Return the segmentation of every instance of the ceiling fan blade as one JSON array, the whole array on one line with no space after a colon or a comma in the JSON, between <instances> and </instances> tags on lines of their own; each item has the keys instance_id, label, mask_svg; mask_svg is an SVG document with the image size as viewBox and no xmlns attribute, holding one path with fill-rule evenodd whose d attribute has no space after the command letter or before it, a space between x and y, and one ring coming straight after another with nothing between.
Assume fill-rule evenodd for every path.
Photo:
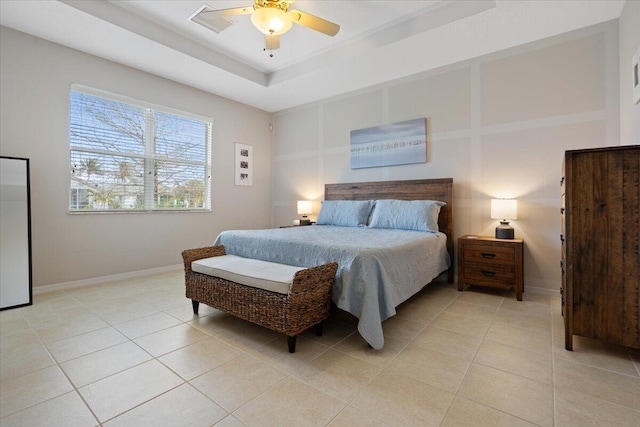
<instances>
[{"instance_id":1,"label":"ceiling fan blade","mask_svg":"<svg viewBox=\"0 0 640 427\"><path fill-rule=\"evenodd\" d=\"M268 50L275 50L280 48L280 36L278 35L273 36L269 35L265 35L265 49Z\"/></svg>"},{"instance_id":2,"label":"ceiling fan blade","mask_svg":"<svg viewBox=\"0 0 640 427\"><path fill-rule=\"evenodd\" d=\"M288 13L292 20L294 22L298 24L333 37L341 30L339 25L307 13L297 10L290 10Z\"/></svg>"},{"instance_id":3,"label":"ceiling fan blade","mask_svg":"<svg viewBox=\"0 0 640 427\"><path fill-rule=\"evenodd\" d=\"M201 25L217 33L221 32L236 22L230 17L233 16L251 14L254 10L252 6L247 7L223 9L216 10L204 5L198 9L195 13L191 15L188 19Z\"/></svg>"},{"instance_id":4,"label":"ceiling fan blade","mask_svg":"<svg viewBox=\"0 0 640 427\"><path fill-rule=\"evenodd\" d=\"M248 7L233 8L213 10L214 9L210 10L215 13L224 15L225 16L229 16L242 15L251 14L254 10L253 6L246 6Z\"/></svg>"}]
</instances>

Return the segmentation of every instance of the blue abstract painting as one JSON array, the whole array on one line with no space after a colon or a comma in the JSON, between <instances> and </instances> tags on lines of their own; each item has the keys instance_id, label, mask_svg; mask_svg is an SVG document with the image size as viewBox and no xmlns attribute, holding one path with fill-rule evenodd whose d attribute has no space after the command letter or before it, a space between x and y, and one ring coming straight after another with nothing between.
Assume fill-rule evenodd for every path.
<instances>
[{"instance_id":1,"label":"blue abstract painting","mask_svg":"<svg viewBox=\"0 0 640 427\"><path fill-rule=\"evenodd\" d=\"M409 164L426 163L426 117L392 124L354 130L350 134L351 168L354 169Z\"/></svg>"}]
</instances>

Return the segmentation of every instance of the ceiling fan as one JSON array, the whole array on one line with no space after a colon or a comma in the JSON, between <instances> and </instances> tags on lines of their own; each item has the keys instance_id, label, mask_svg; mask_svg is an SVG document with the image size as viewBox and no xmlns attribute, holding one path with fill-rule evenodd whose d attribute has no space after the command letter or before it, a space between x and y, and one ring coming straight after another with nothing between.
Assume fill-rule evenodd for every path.
<instances>
[{"instance_id":1,"label":"ceiling fan","mask_svg":"<svg viewBox=\"0 0 640 427\"><path fill-rule=\"evenodd\" d=\"M254 26L265 35L265 50L274 50L280 48L280 35L284 34L291 28L293 23L306 27L330 36L335 36L341 27L334 23L298 10L289 10L290 5L296 0L254 0L253 6L217 10L205 5L199 8L189 19L218 33L224 30L236 22L230 17L234 16L251 14L251 20Z\"/></svg>"}]
</instances>

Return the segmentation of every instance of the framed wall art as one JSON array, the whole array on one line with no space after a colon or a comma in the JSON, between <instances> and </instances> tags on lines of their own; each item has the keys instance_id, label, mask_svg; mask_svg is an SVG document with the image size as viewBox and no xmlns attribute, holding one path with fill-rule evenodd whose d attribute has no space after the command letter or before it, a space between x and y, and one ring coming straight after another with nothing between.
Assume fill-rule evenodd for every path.
<instances>
[{"instance_id":1,"label":"framed wall art","mask_svg":"<svg viewBox=\"0 0 640 427\"><path fill-rule=\"evenodd\" d=\"M350 138L351 165L352 169L421 163L426 163L426 117L412 120L385 125L361 129L351 131Z\"/></svg>"},{"instance_id":2,"label":"framed wall art","mask_svg":"<svg viewBox=\"0 0 640 427\"><path fill-rule=\"evenodd\" d=\"M252 181L253 175L252 171L253 167L253 147L245 144L235 143L235 185L240 186L252 186Z\"/></svg>"}]
</instances>

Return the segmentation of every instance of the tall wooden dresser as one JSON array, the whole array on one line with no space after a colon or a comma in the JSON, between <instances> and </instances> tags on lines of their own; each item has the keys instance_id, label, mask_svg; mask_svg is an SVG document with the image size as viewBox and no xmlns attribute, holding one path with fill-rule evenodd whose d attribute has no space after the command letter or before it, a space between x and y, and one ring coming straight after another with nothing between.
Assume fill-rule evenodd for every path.
<instances>
[{"instance_id":1,"label":"tall wooden dresser","mask_svg":"<svg viewBox=\"0 0 640 427\"><path fill-rule=\"evenodd\" d=\"M561 240L562 298L565 329L565 348L572 351L573 335L595 338L610 343L636 348L640 348L640 145L566 151L563 162L562 193L562 223Z\"/></svg>"}]
</instances>

